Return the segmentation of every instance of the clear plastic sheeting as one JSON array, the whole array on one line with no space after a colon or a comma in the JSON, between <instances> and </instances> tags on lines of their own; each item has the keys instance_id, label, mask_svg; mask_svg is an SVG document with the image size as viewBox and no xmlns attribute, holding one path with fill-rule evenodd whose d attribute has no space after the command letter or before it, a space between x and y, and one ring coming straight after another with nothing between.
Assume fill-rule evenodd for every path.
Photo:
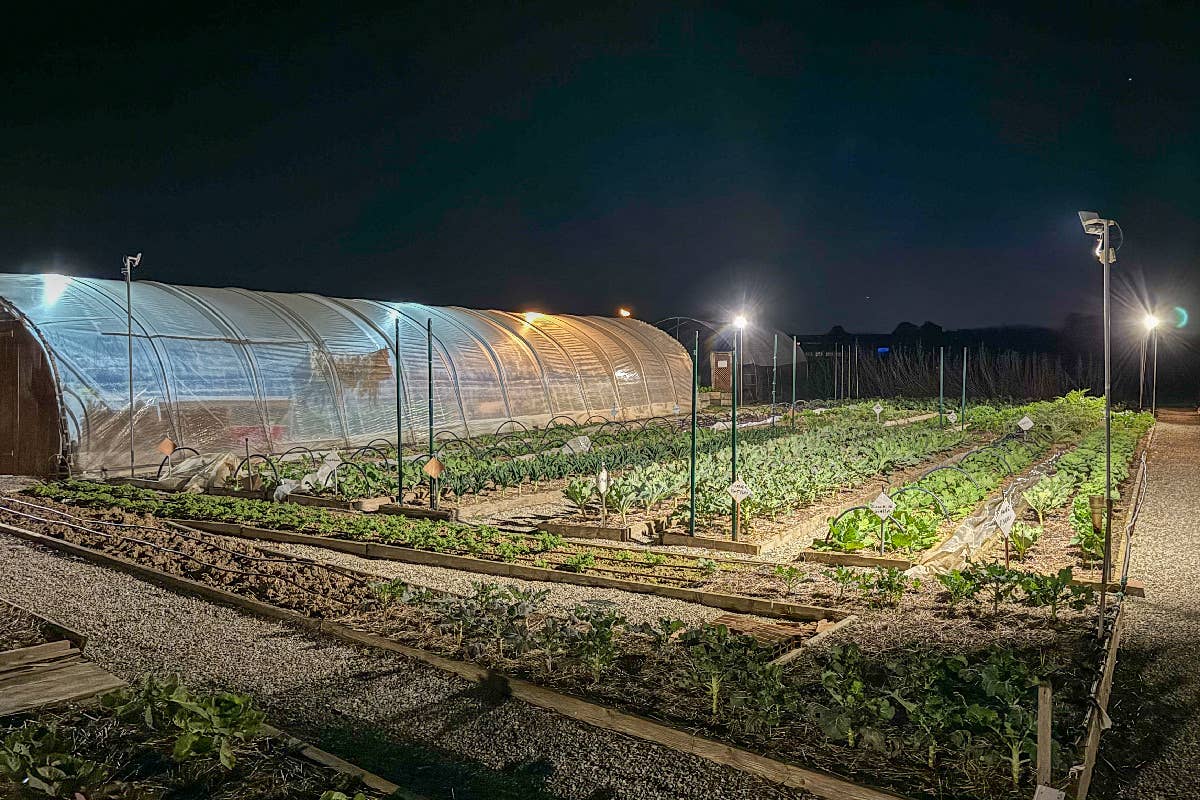
<instances>
[{"instance_id":1,"label":"clear plastic sheeting","mask_svg":"<svg viewBox=\"0 0 1200 800\"><path fill-rule=\"evenodd\" d=\"M395 441L397 383L399 387L405 440L423 442L428 434L430 361L427 357L427 324L432 321L433 426L463 436L492 433L508 419L530 426L598 418L631 419L690 412L691 363L688 354L668 334L637 320L545 314L530 319L515 313L230 289L184 287L136 280L132 287L135 462L157 466L163 455L156 449L164 438L201 452L282 452L293 447L353 447L379 438ZM0 304L22 318L44 343L57 380L72 467L84 471L122 468L129 462L129 373L124 282L49 275L0 275ZM397 332L401 366L396 370Z\"/></svg>"}]
</instances>

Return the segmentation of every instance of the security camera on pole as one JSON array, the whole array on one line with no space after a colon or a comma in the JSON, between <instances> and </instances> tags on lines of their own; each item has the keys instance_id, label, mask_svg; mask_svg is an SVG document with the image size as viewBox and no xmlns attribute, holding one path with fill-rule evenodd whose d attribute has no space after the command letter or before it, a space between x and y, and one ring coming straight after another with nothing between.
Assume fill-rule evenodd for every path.
<instances>
[{"instance_id":1,"label":"security camera on pole","mask_svg":"<svg viewBox=\"0 0 1200 800\"><path fill-rule=\"evenodd\" d=\"M1096 212L1079 211L1079 218L1086 234L1098 237L1095 254L1103 267L1103 310L1104 366L1105 430L1105 457L1104 542L1099 609L1099 633L1103 634L1105 627L1105 613L1107 588L1111 577L1112 470L1111 465L1111 377L1110 268L1116 259L1116 250L1110 247L1110 230L1115 225L1120 228L1114 220L1100 218Z\"/></svg>"}]
</instances>

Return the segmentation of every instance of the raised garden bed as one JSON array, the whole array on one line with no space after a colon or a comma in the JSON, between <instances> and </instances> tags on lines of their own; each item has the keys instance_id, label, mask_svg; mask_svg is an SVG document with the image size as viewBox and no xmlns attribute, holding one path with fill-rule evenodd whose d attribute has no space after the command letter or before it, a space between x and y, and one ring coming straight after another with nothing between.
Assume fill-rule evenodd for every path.
<instances>
[{"instance_id":1,"label":"raised garden bed","mask_svg":"<svg viewBox=\"0 0 1200 800\"><path fill-rule=\"evenodd\" d=\"M935 587L872 590L863 596L860 619L780 665L776 651L712 625L679 635L676 627L629 628L602 606L579 608L576 623L547 627L533 595L497 595L494 587L471 598L442 600L417 587L393 583L370 594L375 603L353 602L362 590L350 591L351 576L292 558L294 574L332 585L348 606L332 617L333 604L317 602L272 570L266 579L242 579L232 585L210 570L172 560L155 562L172 573L35 533L45 543L155 580L358 642L400 652L477 680L502 678L512 695L587 721L718 760L827 797L881 798L896 792L924 798L977 797L996 798L1029 797L1033 770L1025 745L1035 737L1036 693L1026 688L1033 677L1049 677L1055 684L1055 724L1061 740L1055 767L1063 776L1076 754L1069 737L1082 727L1090 686L1099 674L1092 615L1062 608L1054 618L1044 607L985 601L946 607ZM964 746L947 730L928 738L918 723L927 698L936 697L958 709L959 696L1017 726L1020 758L1010 764L1008 740L991 730L982 711L951 719L969 738ZM842 681L861 684L863 693L851 708L836 703ZM902 750L875 749L880 741L903 743ZM122 554L149 559L143 546ZM516 626L496 629L499 618ZM100 546L110 537L94 536Z\"/></svg>"},{"instance_id":2,"label":"raised garden bed","mask_svg":"<svg viewBox=\"0 0 1200 800\"><path fill-rule=\"evenodd\" d=\"M89 705L38 709L0 718L0 795L7 797L235 797L246 800L325 800L354 797L366 800L396 795L399 787L267 725L246 696L227 693L201 694L188 691L175 679L146 676L136 687L118 688L111 684Z\"/></svg>"}]
</instances>

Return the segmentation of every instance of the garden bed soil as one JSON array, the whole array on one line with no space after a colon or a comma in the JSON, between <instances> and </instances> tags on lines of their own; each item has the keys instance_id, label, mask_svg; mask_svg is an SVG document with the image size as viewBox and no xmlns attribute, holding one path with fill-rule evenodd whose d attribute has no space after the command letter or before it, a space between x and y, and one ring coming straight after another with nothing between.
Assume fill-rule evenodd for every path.
<instances>
[{"instance_id":1,"label":"garden bed soil","mask_svg":"<svg viewBox=\"0 0 1200 800\"><path fill-rule=\"evenodd\" d=\"M36 646L51 641L52 633L46 629L41 619L20 608L0 600L0 653L7 651Z\"/></svg>"}]
</instances>

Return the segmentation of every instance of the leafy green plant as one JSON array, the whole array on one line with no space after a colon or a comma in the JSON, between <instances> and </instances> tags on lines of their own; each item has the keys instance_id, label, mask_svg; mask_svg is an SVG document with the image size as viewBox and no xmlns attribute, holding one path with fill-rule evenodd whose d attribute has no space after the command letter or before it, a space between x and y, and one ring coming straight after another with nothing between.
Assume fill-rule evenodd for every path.
<instances>
[{"instance_id":1,"label":"leafy green plant","mask_svg":"<svg viewBox=\"0 0 1200 800\"><path fill-rule=\"evenodd\" d=\"M1030 549L1039 539L1043 530L1040 525L1032 525L1019 521L1014 523L1008 538L1011 546L1017 558L1023 560Z\"/></svg>"},{"instance_id":2,"label":"leafy green plant","mask_svg":"<svg viewBox=\"0 0 1200 800\"><path fill-rule=\"evenodd\" d=\"M176 736L172 754L175 760L180 761L216 754L223 768L232 769L237 761L233 749L240 743L249 741L257 732L265 716L254 709L250 697L231 693L220 693L201 696L192 694L180 682L177 676L160 678L147 674L139 684L101 697L101 703L120 719L140 719L152 730L175 730Z\"/></svg>"},{"instance_id":3,"label":"leafy green plant","mask_svg":"<svg viewBox=\"0 0 1200 800\"><path fill-rule=\"evenodd\" d=\"M784 585L786 595L792 594L797 586L808 579L807 573L802 569L793 565L777 564L774 569L774 575L782 581Z\"/></svg>"},{"instance_id":4,"label":"leafy green plant","mask_svg":"<svg viewBox=\"0 0 1200 800\"><path fill-rule=\"evenodd\" d=\"M872 604L895 606L899 605L905 591L910 588L917 588L921 585L919 580L908 578L901 569L877 567L873 574L869 573L860 580L860 590Z\"/></svg>"},{"instance_id":5,"label":"leafy green plant","mask_svg":"<svg viewBox=\"0 0 1200 800\"><path fill-rule=\"evenodd\" d=\"M1059 606L1067 602L1074 608L1081 609L1091 601L1094 593L1090 587L1075 586L1072 582L1073 578L1072 569L1067 567L1052 575L1043 575L1035 573L1024 573L1019 580L1019 585L1024 594L1022 602L1027 605L1049 607L1052 619L1057 619Z\"/></svg>"},{"instance_id":6,"label":"leafy green plant","mask_svg":"<svg viewBox=\"0 0 1200 800\"><path fill-rule=\"evenodd\" d=\"M572 479L563 491L564 496L575 506L579 514L586 514L588 504L596 489L594 480L588 478Z\"/></svg>"},{"instance_id":7,"label":"leafy green plant","mask_svg":"<svg viewBox=\"0 0 1200 800\"><path fill-rule=\"evenodd\" d=\"M700 569L702 575L707 578L712 576L718 571L719 567L715 560L705 558L701 558L696 562L696 566Z\"/></svg>"},{"instance_id":8,"label":"leafy green plant","mask_svg":"<svg viewBox=\"0 0 1200 800\"><path fill-rule=\"evenodd\" d=\"M590 568L594 567L596 562L595 555L590 552L583 552L572 555L563 562L563 568L569 571L581 573Z\"/></svg>"},{"instance_id":9,"label":"leafy green plant","mask_svg":"<svg viewBox=\"0 0 1200 800\"><path fill-rule=\"evenodd\" d=\"M946 591L951 609L955 609L960 603L966 600L973 599L981 588L980 584L974 579L973 571L951 570L947 572L936 574L936 578Z\"/></svg>"},{"instance_id":10,"label":"leafy green plant","mask_svg":"<svg viewBox=\"0 0 1200 800\"><path fill-rule=\"evenodd\" d=\"M1052 476L1044 478L1027 490L1023 492L1022 496L1028 504L1036 513L1039 525L1044 525L1046 513L1054 509L1063 507L1068 501L1075 484L1073 476L1069 472L1061 471Z\"/></svg>"},{"instance_id":11,"label":"leafy green plant","mask_svg":"<svg viewBox=\"0 0 1200 800\"><path fill-rule=\"evenodd\" d=\"M844 599L845 594L848 590L860 588L863 584L865 576L859 571L853 568L845 566L838 566L832 569L826 570L822 573L838 586L838 600Z\"/></svg>"},{"instance_id":12,"label":"leafy green plant","mask_svg":"<svg viewBox=\"0 0 1200 800\"><path fill-rule=\"evenodd\" d=\"M861 650L855 644L833 646L829 648L826 665L821 674L821 685L825 691L828 702L811 704L808 713L827 737L835 741L845 741L851 748L862 742L876 749L883 749L884 736L877 726L895 718L895 708L888 696L873 690L863 671L864 661Z\"/></svg>"},{"instance_id":13,"label":"leafy green plant","mask_svg":"<svg viewBox=\"0 0 1200 800\"><path fill-rule=\"evenodd\" d=\"M103 798L119 796L120 786L109 783L110 772L105 766L94 761L73 755L74 744L61 735L57 727L29 720L0 740L0 777L26 789L29 793L54 798L88 797Z\"/></svg>"}]
</instances>

